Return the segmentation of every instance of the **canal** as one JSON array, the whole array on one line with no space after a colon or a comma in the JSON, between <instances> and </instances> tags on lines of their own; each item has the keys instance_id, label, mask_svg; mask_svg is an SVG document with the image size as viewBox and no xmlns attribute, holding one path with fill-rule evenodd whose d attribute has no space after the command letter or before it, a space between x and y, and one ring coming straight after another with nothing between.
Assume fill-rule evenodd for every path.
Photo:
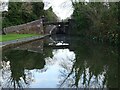
<instances>
[{"instance_id":1,"label":"canal","mask_svg":"<svg viewBox=\"0 0 120 90\"><path fill-rule=\"evenodd\" d=\"M2 72L1 82L2 88L77 88L75 87L84 88L118 88L118 53L117 48L109 45L91 41L84 38L82 38L75 36L72 37L68 36L63 36L59 35L57 36L53 36L49 37L22 45L16 47L2 52L2 67L0 70L0 72Z\"/></svg>"}]
</instances>

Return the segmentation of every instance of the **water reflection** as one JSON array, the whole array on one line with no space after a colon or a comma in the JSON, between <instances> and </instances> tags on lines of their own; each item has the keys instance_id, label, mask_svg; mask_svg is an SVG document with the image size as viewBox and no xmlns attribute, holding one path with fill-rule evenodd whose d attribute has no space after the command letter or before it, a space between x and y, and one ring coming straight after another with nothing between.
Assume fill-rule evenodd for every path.
<instances>
[{"instance_id":1,"label":"water reflection","mask_svg":"<svg viewBox=\"0 0 120 90\"><path fill-rule=\"evenodd\" d=\"M57 87L62 88L68 88L66 87L75 88L79 87L82 88L118 88L118 53L116 48L111 46L105 45L103 45L86 40L76 37L65 37L59 38L59 35L58 37L52 36L54 37L47 38L33 42L32 42L28 44L22 45L11 50L3 51L2 66L2 72L3 78L2 76L3 87L10 87L19 88L23 87L34 88L53 88Z\"/></svg>"},{"instance_id":2,"label":"water reflection","mask_svg":"<svg viewBox=\"0 0 120 90\"><path fill-rule=\"evenodd\" d=\"M26 70L39 69L43 69L45 64L44 57L42 54L38 53L30 52L26 50L12 50L8 51L4 53L3 54L3 67L7 67L9 66L9 68L8 68L4 68L3 73L3 77L4 79L7 75L8 77L8 74L4 75L4 70L7 70L8 69L8 72L10 68L11 74L11 76L6 80L6 84L3 86L9 87L13 87L17 88L22 87L27 87L24 85L30 84L32 80L31 77L32 79L31 75L32 76L30 72Z\"/></svg>"}]
</instances>

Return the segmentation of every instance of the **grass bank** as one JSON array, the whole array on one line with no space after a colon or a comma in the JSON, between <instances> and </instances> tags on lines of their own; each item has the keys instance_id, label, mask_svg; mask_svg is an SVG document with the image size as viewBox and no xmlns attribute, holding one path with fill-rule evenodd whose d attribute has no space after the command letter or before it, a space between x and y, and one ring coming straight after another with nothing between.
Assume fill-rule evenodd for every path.
<instances>
[{"instance_id":1,"label":"grass bank","mask_svg":"<svg viewBox=\"0 0 120 90\"><path fill-rule=\"evenodd\" d=\"M8 41L13 40L19 39L26 38L34 36L40 36L37 34L9 34L5 35L0 35L0 42Z\"/></svg>"}]
</instances>

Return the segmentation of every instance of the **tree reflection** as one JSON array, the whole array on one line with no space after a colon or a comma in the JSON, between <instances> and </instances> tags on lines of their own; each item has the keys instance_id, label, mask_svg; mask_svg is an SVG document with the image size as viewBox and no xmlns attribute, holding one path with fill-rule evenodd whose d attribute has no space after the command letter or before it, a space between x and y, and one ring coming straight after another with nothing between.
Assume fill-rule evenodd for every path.
<instances>
[{"instance_id":1,"label":"tree reflection","mask_svg":"<svg viewBox=\"0 0 120 90\"><path fill-rule=\"evenodd\" d=\"M71 67L71 69L67 69L68 66L69 68L69 64L64 62L62 62L61 67L63 67L63 69L59 71L61 72L59 85L57 86L62 87L69 87L92 88L118 88L118 57L118 53L116 49L112 47L102 46L104 45L98 45L95 43L87 42L83 42L79 43L80 41L75 42L75 40L70 40L74 42L73 43L72 48L74 48L74 51L76 55L75 63L70 60L68 60L74 64Z\"/></svg>"},{"instance_id":2,"label":"tree reflection","mask_svg":"<svg viewBox=\"0 0 120 90\"><path fill-rule=\"evenodd\" d=\"M11 62L9 64L10 67L9 67L9 70L8 71L11 72L11 75L8 75L6 74L6 76L5 76L5 74L3 74L3 78L5 78L6 77L7 78L5 83L4 86L2 86L7 88L25 88L25 87L28 87L29 84L33 81L33 76L32 76L32 73L29 70L32 70L32 69L43 69L45 64L44 57L43 54L39 53L30 52L26 50L11 50L3 53L3 61L5 63L6 62L7 63L7 62ZM5 71L7 68L3 70L3 73L5 73ZM3 65L3 67L6 67L7 65ZM9 76L9 77L6 77L6 76Z\"/></svg>"}]
</instances>

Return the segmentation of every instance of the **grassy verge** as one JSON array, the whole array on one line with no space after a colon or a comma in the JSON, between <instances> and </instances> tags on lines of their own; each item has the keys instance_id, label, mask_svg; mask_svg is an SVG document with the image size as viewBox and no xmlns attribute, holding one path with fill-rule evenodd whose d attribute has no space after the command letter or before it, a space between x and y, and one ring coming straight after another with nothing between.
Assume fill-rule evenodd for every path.
<instances>
[{"instance_id":1,"label":"grassy verge","mask_svg":"<svg viewBox=\"0 0 120 90\"><path fill-rule=\"evenodd\" d=\"M36 34L8 34L6 35L0 35L0 42L8 41L13 40L24 38L35 36L40 36Z\"/></svg>"}]
</instances>

